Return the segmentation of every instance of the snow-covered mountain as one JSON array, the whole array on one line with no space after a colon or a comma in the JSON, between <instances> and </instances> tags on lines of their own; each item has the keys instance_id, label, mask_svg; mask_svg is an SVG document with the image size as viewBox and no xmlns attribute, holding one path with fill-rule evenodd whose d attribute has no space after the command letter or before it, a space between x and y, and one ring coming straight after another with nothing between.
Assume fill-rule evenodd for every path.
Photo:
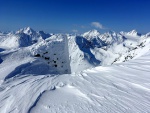
<instances>
[{"instance_id":1,"label":"snow-covered mountain","mask_svg":"<svg viewBox=\"0 0 150 113\"><path fill-rule=\"evenodd\" d=\"M48 113L65 112L100 113L109 113L107 112L115 113L132 112L146 113L150 112L149 101L150 94L149 96L150 87L148 84L150 80L148 68L150 67L149 61L150 39L150 33L143 35L134 30L127 32L123 32L117 33L112 31L102 34L96 30L89 31L80 35L60 34L51 34L40 31L36 31L29 27L18 30L14 33L6 33L0 32L0 105L0 112L5 113Z\"/></svg>"},{"instance_id":2,"label":"snow-covered mountain","mask_svg":"<svg viewBox=\"0 0 150 113\"><path fill-rule=\"evenodd\" d=\"M34 47L34 51L39 51L39 53L35 53L40 55L40 57L42 57L41 53L42 53L46 56L43 51L49 52L52 51L58 51L59 45L58 46L54 46L55 43L57 43L58 37L65 38L66 38L67 42L63 46L68 45L66 50L60 51L65 54L65 51L68 51L67 57L69 57L69 67L71 72L78 72L83 70L86 69L100 65L110 65L115 63L124 62L133 58L139 54L145 43L142 40L149 37L149 35L148 34L144 35L137 35L140 33L138 33L134 30L127 33L125 32L116 33L113 31L102 34L96 30L92 30L87 32L80 35L71 35L51 34L45 33L42 31L37 32L32 29L32 28L28 27L26 28L21 29L15 33L11 33L3 34L1 32L0 39L0 48L8 50L15 49L18 51L21 49L27 49L34 59L33 50ZM45 58L46 62L50 63L52 61ZM47 41L52 39L56 39L49 42L50 41ZM45 60L42 60L44 64L45 64ZM49 45L53 45L52 47ZM49 57L51 57L51 53ZM57 59L61 59L60 57ZM40 59L42 58L38 58L36 59ZM25 47L27 48L22 48ZM40 47L40 51L39 50Z\"/></svg>"},{"instance_id":3,"label":"snow-covered mountain","mask_svg":"<svg viewBox=\"0 0 150 113\"><path fill-rule=\"evenodd\" d=\"M127 33L129 35L136 36L140 36L142 35L135 30L133 30Z\"/></svg>"},{"instance_id":4,"label":"snow-covered mountain","mask_svg":"<svg viewBox=\"0 0 150 113\"><path fill-rule=\"evenodd\" d=\"M40 58L36 58L36 60L42 59L41 56L46 56L52 51L54 52L52 52L49 57L53 57L51 55L56 53L54 51L58 51L60 49L62 53L60 54L66 53L67 50L68 52L69 53L65 56L69 58L69 68L70 72L79 72L85 69L91 68L99 65L110 65L116 63L124 62L131 59L134 59L134 57L138 56L145 45L146 41L142 41L148 39L149 39L149 34L143 35L138 35L137 31L134 30L129 32L124 32L116 33L113 31L102 34L96 30L92 30L87 32L80 35L71 35L55 34L51 34L45 33L42 31L38 32L29 27L21 29L15 33L9 33L5 34L1 33L0 38L0 48L3 49L9 50L16 49L16 52L20 51L20 49L28 49L29 54L34 58L35 54L33 54L36 50L36 54L40 55ZM67 40L67 43L63 43L65 48L65 45L67 49L61 50L61 48L59 48L61 44L61 40L59 45L57 46L53 46L59 41L56 41L60 39L59 38ZM46 62L50 63L51 61L50 59L46 59L45 58ZM61 57L56 55L55 57L58 57L58 59L61 59ZM43 64L45 64L45 60L42 60ZM48 53L44 54L44 51ZM48 40L53 40L49 42Z\"/></svg>"},{"instance_id":5,"label":"snow-covered mountain","mask_svg":"<svg viewBox=\"0 0 150 113\"><path fill-rule=\"evenodd\" d=\"M0 36L0 47L3 48L12 48L25 47L30 46L35 43L40 42L40 41L45 39L51 36L50 34L45 33L42 31L37 32L32 29L33 28L28 27L26 28L21 29L17 31L15 32L17 33L11 33L13 32L7 33L1 33Z\"/></svg>"}]
</instances>

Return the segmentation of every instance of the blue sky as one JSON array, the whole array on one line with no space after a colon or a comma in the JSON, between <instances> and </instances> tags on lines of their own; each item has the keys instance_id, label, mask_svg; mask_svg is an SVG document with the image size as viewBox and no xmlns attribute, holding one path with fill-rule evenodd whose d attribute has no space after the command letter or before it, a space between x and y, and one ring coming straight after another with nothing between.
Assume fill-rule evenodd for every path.
<instances>
[{"instance_id":1,"label":"blue sky","mask_svg":"<svg viewBox=\"0 0 150 113\"><path fill-rule=\"evenodd\" d=\"M101 32L110 31L108 30L113 30L117 32L122 31L129 31L133 29L135 29L141 33L145 33L150 31L150 0L0 0L0 31L17 30L21 28L29 26L34 29L37 30L43 30L47 32L52 32L56 33L61 32L65 33L76 32L83 32L87 31L91 29L97 29Z\"/></svg>"}]
</instances>

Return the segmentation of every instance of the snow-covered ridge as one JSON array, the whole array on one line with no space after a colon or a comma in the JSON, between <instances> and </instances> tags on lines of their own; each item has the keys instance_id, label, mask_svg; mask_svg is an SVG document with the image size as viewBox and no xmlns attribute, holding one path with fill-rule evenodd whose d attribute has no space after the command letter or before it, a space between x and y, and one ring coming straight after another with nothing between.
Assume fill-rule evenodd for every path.
<instances>
[{"instance_id":1,"label":"snow-covered ridge","mask_svg":"<svg viewBox=\"0 0 150 113\"><path fill-rule=\"evenodd\" d=\"M150 74L149 67L150 69L150 37L149 33L141 36L134 32L129 33L121 32L122 33L109 32L102 34L95 30L85 33L87 35L78 35L50 34L42 32L43 31L37 32L30 28L25 28L15 33L0 33L0 113L68 113L75 113L73 112L82 113L150 113Z\"/></svg>"},{"instance_id":2,"label":"snow-covered ridge","mask_svg":"<svg viewBox=\"0 0 150 113\"><path fill-rule=\"evenodd\" d=\"M149 42L148 40L149 38L149 34L143 35L138 35L137 31L134 30L129 32L123 32L117 33L113 31L102 34L98 31L96 30L92 30L87 32L80 35L72 35L66 34L68 35L60 34L51 34L45 33L42 31L38 32L29 27L18 30L14 33L0 34L0 48L3 49L8 50L15 49L20 52L19 48L26 48L29 53L31 58L35 58L36 61L42 63L42 65L46 65L50 71L46 72L49 73L64 73L79 72L83 70L101 65L111 65L115 63L118 63L127 61L136 58L136 57L142 55L140 54L144 52L141 52ZM2 56L0 61L6 61L2 59L8 59ZM20 55L18 55L18 59L20 59ZM63 66L60 62L62 63L63 61ZM53 55L56 54L55 56ZM58 61L56 60L59 59Z\"/></svg>"}]
</instances>

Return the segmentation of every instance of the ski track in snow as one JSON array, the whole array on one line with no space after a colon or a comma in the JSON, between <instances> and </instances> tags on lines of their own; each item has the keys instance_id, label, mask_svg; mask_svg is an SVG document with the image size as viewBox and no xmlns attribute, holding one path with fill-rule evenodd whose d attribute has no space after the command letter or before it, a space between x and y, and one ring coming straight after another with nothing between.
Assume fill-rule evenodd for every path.
<instances>
[{"instance_id":1,"label":"ski track in snow","mask_svg":"<svg viewBox=\"0 0 150 113\"><path fill-rule=\"evenodd\" d=\"M98 67L90 69L84 71L79 74L75 74L53 75L55 76L47 75L41 75L37 76L27 75L17 78L11 79L7 81L7 79L0 87L0 109L1 113L42 113L40 112L47 113L54 113L58 112L73 113L79 112L86 113L110 113L108 112L115 113L150 113L150 82L149 84L150 78L150 71L147 70L150 68L150 62L147 62L147 60L150 60L150 54L141 57L137 59L126 63L113 65L114 66ZM143 70L142 66L147 67Z\"/></svg>"}]
</instances>

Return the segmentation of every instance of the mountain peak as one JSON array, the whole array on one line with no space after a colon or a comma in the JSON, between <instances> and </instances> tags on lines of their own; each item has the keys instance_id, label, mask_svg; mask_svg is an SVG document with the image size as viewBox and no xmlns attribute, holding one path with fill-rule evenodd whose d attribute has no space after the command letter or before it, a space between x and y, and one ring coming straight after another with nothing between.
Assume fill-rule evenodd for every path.
<instances>
[{"instance_id":1,"label":"mountain peak","mask_svg":"<svg viewBox=\"0 0 150 113\"><path fill-rule=\"evenodd\" d=\"M27 34L33 34L31 33L35 32L31 27L27 27L23 29L24 33Z\"/></svg>"},{"instance_id":2,"label":"mountain peak","mask_svg":"<svg viewBox=\"0 0 150 113\"><path fill-rule=\"evenodd\" d=\"M17 33L24 33L29 35L37 33L30 27L26 27L22 29L21 28L18 32L17 30Z\"/></svg>"},{"instance_id":3,"label":"mountain peak","mask_svg":"<svg viewBox=\"0 0 150 113\"><path fill-rule=\"evenodd\" d=\"M34 30L30 27L26 27L23 29L30 30Z\"/></svg>"},{"instance_id":4,"label":"mountain peak","mask_svg":"<svg viewBox=\"0 0 150 113\"><path fill-rule=\"evenodd\" d=\"M139 34L135 29L131 31L126 34L137 36L141 36L141 34Z\"/></svg>"},{"instance_id":5,"label":"mountain peak","mask_svg":"<svg viewBox=\"0 0 150 113\"><path fill-rule=\"evenodd\" d=\"M81 36L86 37L94 37L100 35L100 32L98 30L94 29L92 30L91 30L87 32L86 32Z\"/></svg>"},{"instance_id":6,"label":"mountain peak","mask_svg":"<svg viewBox=\"0 0 150 113\"><path fill-rule=\"evenodd\" d=\"M138 32L134 29L135 30L132 30L128 33L133 33L131 34L136 33Z\"/></svg>"}]
</instances>

